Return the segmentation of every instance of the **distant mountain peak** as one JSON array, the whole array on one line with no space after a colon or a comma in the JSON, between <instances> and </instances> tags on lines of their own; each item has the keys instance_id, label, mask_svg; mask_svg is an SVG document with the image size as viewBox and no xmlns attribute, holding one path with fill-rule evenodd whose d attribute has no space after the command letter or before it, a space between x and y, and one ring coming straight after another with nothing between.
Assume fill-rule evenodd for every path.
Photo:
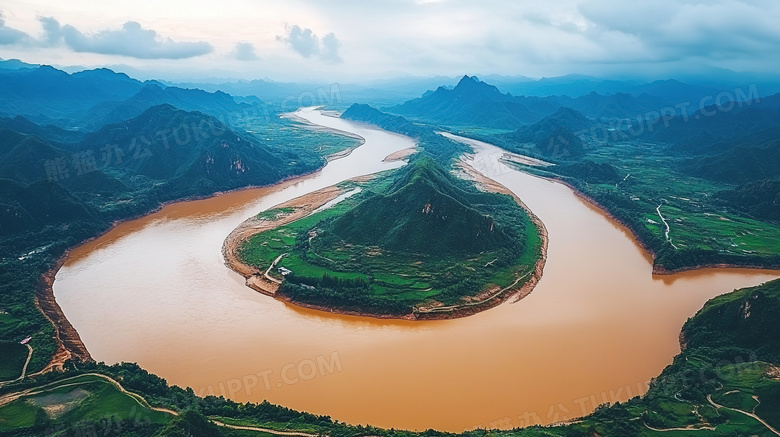
<instances>
[{"instance_id":1,"label":"distant mountain peak","mask_svg":"<svg viewBox=\"0 0 780 437\"><path fill-rule=\"evenodd\" d=\"M464 75L458 83L455 88L456 89L465 87L469 87L481 84L486 85L488 85L484 83L479 81L479 80L476 76L472 76Z\"/></svg>"},{"instance_id":2,"label":"distant mountain peak","mask_svg":"<svg viewBox=\"0 0 780 437\"><path fill-rule=\"evenodd\" d=\"M465 75L452 91L464 93L477 93L491 95L503 95L498 88L494 86L481 81L475 76L471 76Z\"/></svg>"},{"instance_id":3,"label":"distant mountain peak","mask_svg":"<svg viewBox=\"0 0 780 437\"><path fill-rule=\"evenodd\" d=\"M472 77L468 75L464 75L460 80L458 84L458 86L465 82L463 81L470 82L474 82L479 80L475 77Z\"/></svg>"}]
</instances>

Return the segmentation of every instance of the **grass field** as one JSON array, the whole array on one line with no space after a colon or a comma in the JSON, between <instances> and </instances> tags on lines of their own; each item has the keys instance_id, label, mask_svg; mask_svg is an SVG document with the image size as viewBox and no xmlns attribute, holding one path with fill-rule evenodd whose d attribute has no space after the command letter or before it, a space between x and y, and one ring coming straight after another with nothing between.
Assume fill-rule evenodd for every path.
<instances>
[{"instance_id":1,"label":"grass field","mask_svg":"<svg viewBox=\"0 0 780 437\"><path fill-rule=\"evenodd\" d=\"M284 118L275 119L270 124L265 120L253 121L250 117L242 121L242 127L248 132L263 140L271 141L284 144L287 150L294 153L303 152L309 153L314 152L323 157L359 146L362 142L357 139L322 131L315 131L299 128L300 124L295 121Z\"/></svg>"},{"instance_id":2,"label":"grass field","mask_svg":"<svg viewBox=\"0 0 780 437\"><path fill-rule=\"evenodd\" d=\"M22 344L16 343L0 343L0 371L0 381L4 381L16 379L21 375L22 369L28 355L28 348Z\"/></svg>"},{"instance_id":3,"label":"grass field","mask_svg":"<svg viewBox=\"0 0 780 437\"><path fill-rule=\"evenodd\" d=\"M780 224L758 221L732 213L712 200L714 193L734 187L685 175L674 170L678 162L676 158L669 157L663 148L647 145L618 144L600 147L588 153L587 158L599 162L607 162L615 166L621 175L630 175L626 181L618 184L617 188L613 185L593 185L586 188L586 192L611 192L629 199L635 204L636 211L644 217L645 226L657 237L664 238L665 229L655 209L659 206L670 227L669 237L674 245L681 249L696 248L738 255L750 254L773 255L780 253Z\"/></svg>"},{"instance_id":4,"label":"grass field","mask_svg":"<svg viewBox=\"0 0 780 437\"><path fill-rule=\"evenodd\" d=\"M17 400L0 408L0 432L6 432L22 428L26 428L42 422L46 420L46 415L44 410L29 403L25 400Z\"/></svg>"},{"instance_id":5,"label":"grass field","mask_svg":"<svg viewBox=\"0 0 780 437\"><path fill-rule=\"evenodd\" d=\"M293 426L289 423L282 423L270 421L266 422L247 419L241 419L218 416L209 416L209 419L232 425L253 427L257 427L280 431L291 431L316 434L323 431L321 428L311 424L302 423ZM258 436L273 436L274 434L252 431Z\"/></svg>"},{"instance_id":6,"label":"grass field","mask_svg":"<svg viewBox=\"0 0 780 437\"><path fill-rule=\"evenodd\" d=\"M678 172L680 158L670 156L663 147L655 145L611 144L589 150L584 159L612 165L623 180L616 184L603 184L589 183L573 178L563 177L588 196L594 199L613 215L629 226L637 238L654 251L662 254L656 261L671 270L708 264L777 264L780 252L780 223L753 219L730 209L724 202L714 199L717 193L734 188L734 186L694 177ZM542 169L512 164L524 171L545 176L558 176L554 167ZM664 221L669 225L668 239Z\"/></svg>"},{"instance_id":7,"label":"grass field","mask_svg":"<svg viewBox=\"0 0 780 437\"><path fill-rule=\"evenodd\" d=\"M15 328L18 324L21 321L7 313L0 312L0 334L4 335L9 331Z\"/></svg>"},{"instance_id":8,"label":"grass field","mask_svg":"<svg viewBox=\"0 0 780 437\"><path fill-rule=\"evenodd\" d=\"M0 431L4 431L28 427L45 422L75 423L81 421L99 421L105 419L113 419L117 420L128 419L150 423L165 423L172 417L165 413L155 411L143 406L134 398L122 392L112 384L99 377L87 375L60 383L55 383L40 392L16 400L0 408Z\"/></svg>"},{"instance_id":9,"label":"grass field","mask_svg":"<svg viewBox=\"0 0 780 437\"><path fill-rule=\"evenodd\" d=\"M696 379L686 384L681 379L673 382L673 388L664 392L656 390L633 414L650 424L655 428L667 429L693 427L698 428L715 427L714 432L703 429L692 431L665 431L660 434L649 429L645 430L645 435L692 435L728 435L736 431L741 435L767 435L768 429L753 418L732 409L740 410L755 414L773 426L777 428L780 382L767 377L767 363L755 362L718 366L713 368L710 361L691 357L685 362L689 369L687 373ZM704 383L711 389L701 394L698 401L685 400L687 388L692 384ZM705 400L708 393L714 402L725 407L717 409Z\"/></svg>"},{"instance_id":10,"label":"grass field","mask_svg":"<svg viewBox=\"0 0 780 437\"><path fill-rule=\"evenodd\" d=\"M247 263L264 271L280 254L285 254L276 266L290 269L298 277L319 278L324 275L345 280L363 280L370 284L369 291L371 298L411 306L436 302L446 305L462 303L465 295L473 296L483 291L506 287L533 270L541 251L541 239L529 217L517 206L518 214L511 219L527 230L526 250L509 265L493 265L494 261L501 257L501 253L487 251L466 258L449 255L432 256L418 253L394 252L381 247L346 243L327 239L323 242L317 237L323 224L341 215L377 192L383 192L395 179L394 173L387 173L366 183L361 192L313 215L278 228L255 235L246 241L240 249L240 256ZM467 283L471 285L467 293L451 293L453 285ZM272 209L260 215L271 217L280 212ZM271 272L278 280L283 278L278 272Z\"/></svg>"}]
</instances>

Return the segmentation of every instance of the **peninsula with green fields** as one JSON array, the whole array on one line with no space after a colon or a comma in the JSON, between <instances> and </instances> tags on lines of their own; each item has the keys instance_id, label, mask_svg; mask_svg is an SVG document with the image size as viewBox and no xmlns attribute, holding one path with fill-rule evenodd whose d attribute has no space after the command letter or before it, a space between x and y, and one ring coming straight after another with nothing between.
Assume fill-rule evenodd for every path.
<instances>
[{"instance_id":1,"label":"peninsula with green fields","mask_svg":"<svg viewBox=\"0 0 780 437\"><path fill-rule=\"evenodd\" d=\"M250 225L239 229L257 230L228 241L225 246L238 246L234 252L245 270L235 269L249 278L248 284L259 291L298 305L335 312L387 318L425 319L463 317L488 309L515 296L526 296L541 276L546 240L544 228L536 218L511 196L501 192L500 185L491 181L475 180L468 166L460 165L450 171L431 158L421 157L399 170L386 172L368 180L350 181L326 192L314 192L316 199L299 199L264 212L249 220ZM257 222L275 224L256 227Z\"/></svg>"}]
</instances>

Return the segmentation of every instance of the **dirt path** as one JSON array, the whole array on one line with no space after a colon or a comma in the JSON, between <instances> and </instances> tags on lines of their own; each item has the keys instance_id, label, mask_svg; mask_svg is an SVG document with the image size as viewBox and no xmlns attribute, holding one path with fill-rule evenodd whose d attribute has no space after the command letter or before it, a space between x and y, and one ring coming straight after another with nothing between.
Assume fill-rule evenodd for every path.
<instances>
[{"instance_id":1,"label":"dirt path","mask_svg":"<svg viewBox=\"0 0 780 437\"><path fill-rule=\"evenodd\" d=\"M780 431L776 430L762 419L753 413L721 405L713 401L710 394L708 394L707 399L710 404L717 409L721 409L722 408L741 413L754 419L759 422L776 435L780 436ZM759 402L757 398L754 395L754 399Z\"/></svg>"},{"instance_id":2,"label":"dirt path","mask_svg":"<svg viewBox=\"0 0 780 437\"><path fill-rule=\"evenodd\" d=\"M33 348L28 344L24 344L28 349L28 354L25 362L20 376L13 380L5 381L0 382L0 387L16 382L23 380L26 374L27 369L33 353Z\"/></svg>"},{"instance_id":3,"label":"dirt path","mask_svg":"<svg viewBox=\"0 0 780 437\"><path fill-rule=\"evenodd\" d=\"M253 217L245 221L228 235L223 244L222 251L225 263L229 268L245 277L247 286L269 296L275 296L281 282L267 274L284 255L280 255L266 271L262 271L255 267L242 262L239 255L240 246L252 236L262 232L268 231L308 216L318 208L348 191L347 189L336 186L331 186L307 194L275 206L270 209L288 209L290 212L281 212L274 217L262 218Z\"/></svg>"},{"instance_id":4,"label":"dirt path","mask_svg":"<svg viewBox=\"0 0 780 437\"><path fill-rule=\"evenodd\" d=\"M670 236L670 226L665 218L662 214L660 210L661 206L663 206L664 205L659 205L656 210L658 215L662 221L665 226L665 237L666 239L674 249L678 249L674 244L671 239Z\"/></svg>"},{"instance_id":5,"label":"dirt path","mask_svg":"<svg viewBox=\"0 0 780 437\"><path fill-rule=\"evenodd\" d=\"M279 431L266 428L247 426L233 425L214 420L211 421L218 426L224 427L237 430L246 430L251 431L264 432L284 436L314 437L319 435L317 434L311 434L302 432L290 431Z\"/></svg>"},{"instance_id":6,"label":"dirt path","mask_svg":"<svg viewBox=\"0 0 780 437\"><path fill-rule=\"evenodd\" d=\"M632 174L628 173L621 181L615 184L615 188L616 190L619 186L621 184L627 180L630 176Z\"/></svg>"},{"instance_id":7,"label":"dirt path","mask_svg":"<svg viewBox=\"0 0 780 437\"><path fill-rule=\"evenodd\" d=\"M270 271L274 268L287 253L283 253L278 256L271 264L265 272L264 277L269 280L278 284L280 284L283 282L281 280L274 278L269 275Z\"/></svg>"},{"instance_id":8,"label":"dirt path","mask_svg":"<svg viewBox=\"0 0 780 437\"><path fill-rule=\"evenodd\" d=\"M96 377L104 380L112 385L122 393L134 399L141 407L175 416L179 414L178 412L167 408L152 406L142 395L128 391L117 381L109 376L98 373L87 373L67 378L37 387L27 389L17 392L4 395L0 398L0 407L23 397L38 395L65 387L74 386L91 383L93 381L79 382L69 382L89 376ZM262 427L230 425L213 419L208 419L218 426L240 430L245 430L261 432L284 436L315 437L319 435L295 431L281 431Z\"/></svg>"},{"instance_id":9,"label":"dirt path","mask_svg":"<svg viewBox=\"0 0 780 437\"><path fill-rule=\"evenodd\" d=\"M714 431L717 429L713 427L698 427L698 428L690 426L688 427L666 428L666 429L655 428L645 423L645 427L653 431L658 432L662 432L685 431L700 431L704 430L709 431Z\"/></svg>"},{"instance_id":10,"label":"dirt path","mask_svg":"<svg viewBox=\"0 0 780 437\"><path fill-rule=\"evenodd\" d=\"M25 344L25 345L28 349L28 354L21 373L20 377L15 380L16 381L20 381L24 379L30 361L33 354L33 349L29 344Z\"/></svg>"},{"instance_id":11,"label":"dirt path","mask_svg":"<svg viewBox=\"0 0 780 437\"><path fill-rule=\"evenodd\" d=\"M446 312L451 312L470 307L475 307L489 303L492 300L498 297L503 293L515 287L519 281L529 276L533 272L529 272L519 277L511 284L495 292L485 299L474 302L470 302L462 304L449 306L433 307L429 309L417 309L418 313L426 314Z\"/></svg>"}]
</instances>

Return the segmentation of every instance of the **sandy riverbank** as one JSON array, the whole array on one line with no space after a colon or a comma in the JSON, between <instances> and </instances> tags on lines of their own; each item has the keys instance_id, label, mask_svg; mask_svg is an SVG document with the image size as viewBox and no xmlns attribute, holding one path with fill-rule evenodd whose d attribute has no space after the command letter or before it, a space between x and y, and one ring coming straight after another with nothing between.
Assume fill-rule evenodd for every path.
<instances>
[{"instance_id":1,"label":"sandy riverbank","mask_svg":"<svg viewBox=\"0 0 780 437\"><path fill-rule=\"evenodd\" d=\"M270 209L292 209L292 212L281 213L273 217L253 218L248 219L228 235L223 244L222 250L226 265L246 278L246 285L261 293L300 307L332 313L386 319L425 320L462 318L494 307L516 296L517 301L529 295L542 276L547 254L548 237L546 228L539 218L509 189L495 181L486 177L464 162L457 166L486 191L510 195L529 215L541 238L540 256L528 278L520 277L514 283L487 296L477 296L482 300L441 308L420 309L409 314L399 315L379 314L345 310L297 302L278 292L280 284L275 280L268 278L265 271L246 264L239 258L239 251L242 244L252 236L258 233L271 230L307 216L322 205L336 198L348 190L335 186L327 187L275 206ZM413 148L397 152L401 159L417 151ZM355 182L365 181L364 177L351 180ZM385 160L392 158L393 154Z\"/></svg>"},{"instance_id":2,"label":"sandy riverbank","mask_svg":"<svg viewBox=\"0 0 780 437\"><path fill-rule=\"evenodd\" d=\"M529 173L536 177L554 182L559 183L571 189L573 193L584 201L590 206L597 209L610 220L620 226L633 239L636 244L644 250L652 264L652 275L669 276L681 273L690 272L705 269L726 269L730 268L743 269L768 270L776 270L780 269L780 265L767 264L763 265L746 263L712 263L698 264L686 266L675 269L668 269L662 265L656 264L655 261L657 257L656 251L633 231L628 223L619 217L613 214L605 207L597 201L570 183L562 179L554 177L547 177ZM506 162L516 162L518 161L503 159L500 160Z\"/></svg>"},{"instance_id":3,"label":"sandy riverbank","mask_svg":"<svg viewBox=\"0 0 780 437\"><path fill-rule=\"evenodd\" d=\"M265 277L265 272L242 262L239 256L241 245L252 236L284 225L305 217L309 215L318 208L350 190L334 186L330 186L304 195L273 207L272 209L291 209L291 212L281 212L274 217L260 218L256 216L246 220L229 234L223 243L222 251L226 266L245 277L247 286L257 291L270 296L275 296L280 284Z\"/></svg>"},{"instance_id":4,"label":"sandy riverbank","mask_svg":"<svg viewBox=\"0 0 780 437\"><path fill-rule=\"evenodd\" d=\"M58 272L68 259L72 249L104 236L122 224L163 211L165 208L178 203L196 201L239 192L262 189L270 192L280 190L314 176L320 172L324 166L308 173L288 176L273 184L264 186L253 185L226 191L221 191L202 196L189 196L179 199L163 202L153 210L146 213L115 221L108 229L98 235L83 241L65 251L54 266L39 278L39 283L34 297L36 306L55 328L55 340L58 346L57 350L43 370L35 373L39 374L54 369L61 369L65 361L69 359L76 361L93 361L91 356L76 330L64 314L56 300L53 290L53 283ZM329 162L346 157L358 146L326 156L325 160ZM330 129L331 132L361 140L361 146L365 141L362 137L347 132ZM300 119L303 123L313 126L306 119ZM290 118L299 118L294 115Z\"/></svg>"},{"instance_id":5,"label":"sandy riverbank","mask_svg":"<svg viewBox=\"0 0 780 437\"><path fill-rule=\"evenodd\" d=\"M62 256L58 261L56 265L40 277L34 300L37 307L53 326L55 330L55 339L59 347L48 364L40 371L35 373L43 373L50 370L61 370L66 360L85 362L92 361L92 358L76 330L65 316L54 296L52 287L57 273L64 263L66 256Z\"/></svg>"},{"instance_id":6,"label":"sandy riverbank","mask_svg":"<svg viewBox=\"0 0 780 437\"><path fill-rule=\"evenodd\" d=\"M405 160L418 151L416 148L409 148L400 150L389 155L383 159L383 162L389 162L400 161Z\"/></svg>"},{"instance_id":7,"label":"sandy riverbank","mask_svg":"<svg viewBox=\"0 0 780 437\"><path fill-rule=\"evenodd\" d=\"M516 283L501 290L496 294L484 300L482 305L475 306L464 306L452 309L454 314L446 314L447 318L463 317L492 308L514 297L516 302L528 296L536 286L541 278L547 258L548 238L548 233L544 224L516 194L503 185L494 180L487 177L464 161L457 163L458 168L475 181L475 183L486 191L509 195L524 209L535 226L541 239L540 256L535 265L531 276L518 288ZM435 318L443 313L427 313L426 318Z\"/></svg>"}]
</instances>

